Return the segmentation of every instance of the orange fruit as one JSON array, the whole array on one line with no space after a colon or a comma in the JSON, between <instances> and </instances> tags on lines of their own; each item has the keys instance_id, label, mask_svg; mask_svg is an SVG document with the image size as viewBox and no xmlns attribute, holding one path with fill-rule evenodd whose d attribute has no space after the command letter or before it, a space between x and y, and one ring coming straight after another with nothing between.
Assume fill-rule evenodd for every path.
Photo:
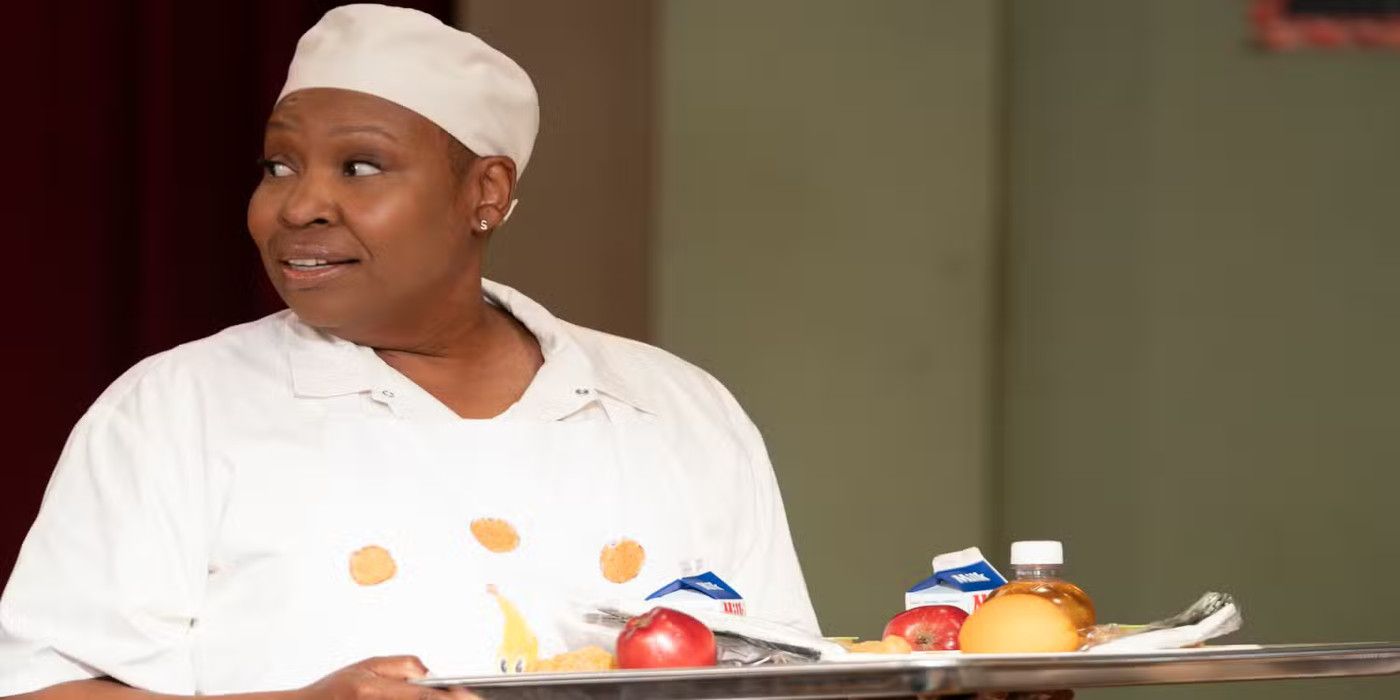
<instances>
[{"instance_id":1,"label":"orange fruit","mask_svg":"<svg viewBox=\"0 0 1400 700\"><path fill-rule=\"evenodd\" d=\"M963 624L959 637L959 648L966 653L1012 653L1067 652L1077 650L1081 644L1081 637L1069 614L1058 605L1039 596L1028 594L1010 594L991 598L973 612Z\"/></svg>"}]
</instances>

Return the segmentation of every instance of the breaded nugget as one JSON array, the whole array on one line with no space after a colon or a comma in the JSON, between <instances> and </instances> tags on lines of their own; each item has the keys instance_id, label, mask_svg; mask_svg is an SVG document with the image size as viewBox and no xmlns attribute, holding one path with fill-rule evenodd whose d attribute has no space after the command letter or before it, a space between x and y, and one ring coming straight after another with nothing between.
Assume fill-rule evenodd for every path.
<instances>
[{"instance_id":1,"label":"breaded nugget","mask_svg":"<svg viewBox=\"0 0 1400 700\"><path fill-rule=\"evenodd\" d=\"M847 648L851 653L905 654L912 653L912 648L908 641L897 635L889 635L878 641L867 641L850 644Z\"/></svg>"},{"instance_id":2,"label":"breaded nugget","mask_svg":"<svg viewBox=\"0 0 1400 700\"><path fill-rule=\"evenodd\" d=\"M579 649L567 652L545 659L539 660L526 669L530 672L575 672L612 670L617 667L614 656L603 648L595 646L588 646Z\"/></svg>"}]
</instances>

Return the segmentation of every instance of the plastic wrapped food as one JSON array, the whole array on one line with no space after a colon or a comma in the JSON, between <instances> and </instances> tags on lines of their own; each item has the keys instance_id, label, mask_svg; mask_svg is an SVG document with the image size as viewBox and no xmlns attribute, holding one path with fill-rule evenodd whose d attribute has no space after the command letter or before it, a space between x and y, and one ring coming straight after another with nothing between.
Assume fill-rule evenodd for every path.
<instances>
[{"instance_id":1,"label":"plastic wrapped food","mask_svg":"<svg viewBox=\"0 0 1400 700\"><path fill-rule=\"evenodd\" d=\"M1143 625L1126 625L1114 624L1096 625L1086 634L1085 651L1100 652L1145 651L1189 647L1237 631L1242 625L1242 614L1232 596L1226 593L1208 592L1187 609L1173 617Z\"/></svg>"}]
</instances>

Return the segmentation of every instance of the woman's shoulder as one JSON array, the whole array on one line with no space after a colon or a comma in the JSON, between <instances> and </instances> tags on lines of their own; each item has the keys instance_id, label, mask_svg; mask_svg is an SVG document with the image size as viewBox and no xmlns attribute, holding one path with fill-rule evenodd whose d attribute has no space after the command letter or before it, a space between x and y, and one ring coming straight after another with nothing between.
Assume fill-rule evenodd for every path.
<instances>
[{"instance_id":1,"label":"woman's shoulder","mask_svg":"<svg viewBox=\"0 0 1400 700\"><path fill-rule=\"evenodd\" d=\"M140 360L112 382L94 403L94 408L115 407L148 397L165 398L200 389L211 384L238 384L272 372L285 365L285 339L291 312L284 310L253 321L229 327L209 336L184 343Z\"/></svg>"},{"instance_id":2,"label":"woman's shoulder","mask_svg":"<svg viewBox=\"0 0 1400 700\"><path fill-rule=\"evenodd\" d=\"M747 418L731 392L709 371L658 346L561 321L582 350L587 354L597 372L624 385L659 407L679 409L687 414L700 409L731 422L746 422Z\"/></svg>"}]
</instances>

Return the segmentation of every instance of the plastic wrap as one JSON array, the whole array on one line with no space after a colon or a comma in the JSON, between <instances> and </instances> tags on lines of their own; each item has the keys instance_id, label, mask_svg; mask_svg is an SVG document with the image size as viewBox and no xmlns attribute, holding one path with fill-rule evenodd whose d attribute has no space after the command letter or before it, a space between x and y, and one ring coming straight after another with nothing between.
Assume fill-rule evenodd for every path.
<instances>
[{"instance_id":1,"label":"plastic wrap","mask_svg":"<svg viewBox=\"0 0 1400 700\"><path fill-rule=\"evenodd\" d=\"M1242 614L1233 597L1226 593L1208 592L1184 611L1172 617L1143 625L1108 624L1095 626L1086 634L1085 651L1094 652L1148 651L1189 647L1235 632L1242 626Z\"/></svg>"}]
</instances>

